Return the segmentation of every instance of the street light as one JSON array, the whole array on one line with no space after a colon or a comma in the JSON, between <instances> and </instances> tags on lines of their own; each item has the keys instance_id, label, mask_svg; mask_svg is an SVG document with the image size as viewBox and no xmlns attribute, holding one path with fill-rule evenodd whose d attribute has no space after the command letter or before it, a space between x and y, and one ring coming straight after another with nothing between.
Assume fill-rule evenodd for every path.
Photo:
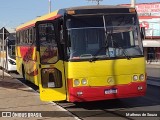
<instances>
[{"instance_id":1,"label":"street light","mask_svg":"<svg viewBox=\"0 0 160 120\"><path fill-rule=\"evenodd\" d=\"M135 8L136 0L131 0L131 7Z\"/></svg>"},{"instance_id":2,"label":"street light","mask_svg":"<svg viewBox=\"0 0 160 120\"><path fill-rule=\"evenodd\" d=\"M49 0L49 13L51 13L51 0Z\"/></svg>"}]
</instances>

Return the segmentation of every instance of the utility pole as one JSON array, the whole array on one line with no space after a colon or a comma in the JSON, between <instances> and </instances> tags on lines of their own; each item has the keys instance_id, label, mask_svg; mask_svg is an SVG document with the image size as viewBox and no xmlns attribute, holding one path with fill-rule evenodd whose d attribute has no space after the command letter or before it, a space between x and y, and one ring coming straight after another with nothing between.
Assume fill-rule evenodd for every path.
<instances>
[{"instance_id":1,"label":"utility pole","mask_svg":"<svg viewBox=\"0 0 160 120\"><path fill-rule=\"evenodd\" d=\"M4 59L6 59L3 57L6 57L4 53L4 48L5 44L4 46L5 36L5 30L3 26L2 30L3 28L3 33L2 46L2 55L1 53L2 57L1 55L2 59L2 71L3 69L2 77L4 80L4 69L5 63Z\"/></svg>"},{"instance_id":2,"label":"utility pole","mask_svg":"<svg viewBox=\"0 0 160 120\"><path fill-rule=\"evenodd\" d=\"M136 0L131 0L131 7L135 8Z\"/></svg>"},{"instance_id":3,"label":"utility pole","mask_svg":"<svg viewBox=\"0 0 160 120\"><path fill-rule=\"evenodd\" d=\"M51 13L51 0L49 0L49 13Z\"/></svg>"}]
</instances>

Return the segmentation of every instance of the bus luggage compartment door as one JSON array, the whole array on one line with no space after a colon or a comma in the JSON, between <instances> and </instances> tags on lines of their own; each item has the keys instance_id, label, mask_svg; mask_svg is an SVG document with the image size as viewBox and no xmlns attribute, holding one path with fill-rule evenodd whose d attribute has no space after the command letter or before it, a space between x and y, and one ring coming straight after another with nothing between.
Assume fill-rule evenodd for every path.
<instances>
[{"instance_id":1,"label":"bus luggage compartment door","mask_svg":"<svg viewBox=\"0 0 160 120\"><path fill-rule=\"evenodd\" d=\"M63 65L63 61L58 61L56 64L52 65L41 65L40 71L39 72L41 73L40 78L39 84L40 96L41 100L46 101L59 101L66 100L66 95L65 82L64 73L64 69L62 65Z\"/></svg>"}]
</instances>

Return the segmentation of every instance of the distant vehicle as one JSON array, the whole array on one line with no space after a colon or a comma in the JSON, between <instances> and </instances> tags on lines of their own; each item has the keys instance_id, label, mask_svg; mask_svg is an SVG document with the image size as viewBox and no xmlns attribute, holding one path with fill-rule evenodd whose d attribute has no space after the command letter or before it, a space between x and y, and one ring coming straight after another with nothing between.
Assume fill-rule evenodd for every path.
<instances>
[{"instance_id":1,"label":"distant vehicle","mask_svg":"<svg viewBox=\"0 0 160 120\"><path fill-rule=\"evenodd\" d=\"M92 6L76 7L58 10L49 14L37 18L17 27L16 32L17 39L16 40L16 56L17 70L25 79L30 81L39 87L41 101L60 101L65 100L71 102L78 102L102 100L124 98L142 96L146 94L146 81L145 60L143 52L143 49L140 29L136 10L134 8L118 6L102 6Z\"/></svg>"},{"instance_id":2,"label":"distant vehicle","mask_svg":"<svg viewBox=\"0 0 160 120\"><path fill-rule=\"evenodd\" d=\"M4 52L2 49L2 43L0 46L0 67L4 69L9 72L14 71L16 71L16 67L15 52L15 39L14 37L10 37L10 36L6 38L5 41L4 48Z\"/></svg>"}]
</instances>

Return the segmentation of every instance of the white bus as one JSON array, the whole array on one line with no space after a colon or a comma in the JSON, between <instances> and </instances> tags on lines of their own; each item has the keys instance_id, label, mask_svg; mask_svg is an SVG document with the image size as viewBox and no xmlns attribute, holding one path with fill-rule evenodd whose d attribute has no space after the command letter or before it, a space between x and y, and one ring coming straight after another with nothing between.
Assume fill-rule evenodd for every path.
<instances>
[{"instance_id":1,"label":"white bus","mask_svg":"<svg viewBox=\"0 0 160 120\"><path fill-rule=\"evenodd\" d=\"M5 39L4 44L4 51L3 49L3 45L1 40L0 43L0 68L4 69L9 72L14 71L16 71L16 67L15 52L15 37L14 37L11 35Z\"/></svg>"}]
</instances>

